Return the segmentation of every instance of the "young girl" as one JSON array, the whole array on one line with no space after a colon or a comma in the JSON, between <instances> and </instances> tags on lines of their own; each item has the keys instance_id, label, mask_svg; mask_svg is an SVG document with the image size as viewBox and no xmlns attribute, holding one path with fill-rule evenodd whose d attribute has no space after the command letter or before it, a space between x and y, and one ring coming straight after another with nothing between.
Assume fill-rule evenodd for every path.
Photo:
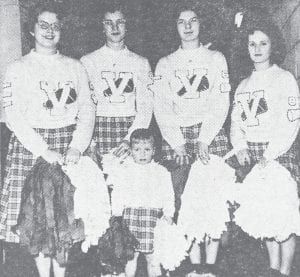
<instances>
[{"instance_id":1,"label":"young girl","mask_svg":"<svg viewBox=\"0 0 300 277\"><path fill-rule=\"evenodd\" d=\"M247 46L248 55L253 66L251 74L241 82L236 91L235 96L234 108L232 114L231 138L233 146L237 151L237 159L242 166L252 161L257 164L255 174L266 174L264 169L271 167L275 160L283 167L287 169L292 179L287 183L280 184L277 179L273 179L273 187L271 193L277 190L277 197L282 200L286 200L285 204L281 206L284 201L279 201L274 206L270 203L264 203L265 209L256 209L259 199L266 199L260 202L265 201L269 198L264 186L267 186L267 174L260 177L265 179L265 184L256 191L248 190L248 199L253 204L248 207L241 203L241 210L236 210L236 223L241 225L243 229L251 235L265 239L270 261L270 276L288 276L291 269L295 248L295 233L300 235L299 212L299 202L294 206L291 199L296 197L296 181L299 181L299 168L297 164L297 156L300 152L295 147L295 142L299 127L299 114L299 89L295 79L291 73L279 67L278 64L283 61L283 46L280 32L273 23L263 20L258 22L248 23L244 45ZM266 220L266 215L271 213L274 220ZM294 195L289 196L289 188L294 187ZM248 223L242 221L243 216L248 215ZM245 183L253 177L254 169L252 169L253 174L245 179ZM268 236L264 235L268 230L273 230ZM274 230L276 222L282 222ZM286 211L286 215L282 217L282 211ZM258 224L264 221L268 224ZM255 209L256 215L252 214ZM262 193L266 193L265 198Z\"/></svg>"},{"instance_id":2,"label":"young girl","mask_svg":"<svg viewBox=\"0 0 300 277\"><path fill-rule=\"evenodd\" d=\"M30 16L30 33L34 40L35 47L31 52L9 66L5 77L4 88L4 106L7 117L7 124L12 132L7 159L5 182L1 189L0 228L0 237L7 242L19 242L18 236L11 231L11 227L16 225L19 213L22 190L25 178L39 156L51 163L76 163L89 145L94 126L95 108L91 98L87 76L83 67L79 62L60 54L57 49L60 38L62 25L62 15L61 8L56 2L37 5ZM35 258L40 277L49 276L51 259L41 254ZM53 267L55 276L64 276L65 269L61 267L53 259Z\"/></svg>"},{"instance_id":3,"label":"young girl","mask_svg":"<svg viewBox=\"0 0 300 277\"><path fill-rule=\"evenodd\" d=\"M107 154L110 150L115 149L114 154L119 157L128 155L130 150L129 145L130 134L136 129L141 128L148 128L151 120L153 107L152 94L148 91L147 86L150 81L150 74L151 70L148 60L136 54L127 48L125 44L126 30L126 19L121 1L111 1L102 7L103 14L102 23L106 42L105 45L81 58L81 60L87 70L89 77L97 102L96 121L93 139L96 145L95 150L101 155Z\"/></svg>"},{"instance_id":4,"label":"young girl","mask_svg":"<svg viewBox=\"0 0 300 277\"><path fill-rule=\"evenodd\" d=\"M180 197L183 192L190 168L188 164L189 158L199 159L205 164L209 163L209 153L224 156L228 149L228 141L222 126L226 119L229 107L229 95L230 87L228 79L227 65L224 57L220 52L207 49L201 42L201 35L204 31L205 22L193 5L184 5L179 7L177 17L177 29L181 42L179 49L158 61L155 74L158 79L156 82L160 84L155 92L154 113L163 137L162 154L164 161L170 165L175 196L176 214L180 208ZM219 240L213 240L206 248L206 263L215 264ZM200 247L195 244L190 256L195 268L199 267L200 261Z\"/></svg>"},{"instance_id":5,"label":"young girl","mask_svg":"<svg viewBox=\"0 0 300 277\"><path fill-rule=\"evenodd\" d=\"M135 276L136 269L139 252L144 253L147 261L148 276L156 276L157 271L152 261L153 254L154 230L157 219L161 217L171 224L174 211L174 195L172 190L171 177L167 170L162 166L153 161L153 157L155 152L154 139L153 135L146 129L137 129L131 135L130 141L132 157L128 158L113 175L108 176L113 184L112 199L112 203L113 215L123 215L123 220L130 230L135 236L139 242L139 245L135 252L134 259L128 262L125 271L127 277L131 277Z\"/></svg>"}]
</instances>

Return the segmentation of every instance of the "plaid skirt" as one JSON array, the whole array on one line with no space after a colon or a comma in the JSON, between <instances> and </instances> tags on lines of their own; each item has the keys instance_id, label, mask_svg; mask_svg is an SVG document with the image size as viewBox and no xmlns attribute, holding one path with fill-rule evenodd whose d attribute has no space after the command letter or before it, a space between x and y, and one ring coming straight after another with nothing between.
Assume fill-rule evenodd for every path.
<instances>
[{"instance_id":1,"label":"plaid skirt","mask_svg":"<svg viewBox=\"0 0 300 277\"><path fill-rule=\"evenodd\" d=\"M186 149L188 153L194 160L198 152L198 139L200 134L202 122L194 125L186 127L180 127L181 131L186 142ZM223 157L229 150L229 144L228 139L223 128L222 128L216 136L209 146L209 153L217 155ZM175 152L167 142L163 138L162 145L162 160L175 160L176 156Z\"/></svg>"},{"instance_id":2,"label":"plaid skirt","mask_svg":"<svg viewBox=\"0 0 300 277\"><path fill-rule=\"evenodd\" d=\"M126 207L123 212L123 221L129 229L130 231L135 237L139 242L139 247L135 250L144 253L149 253L153 252L154 236L154 229L156 226L157 219L162 216L162 210L155 208L145 208L141 207L137 208Z\"/></svg>"},{"instance_id":3,"label":"plaid skirt","mask_svg":"<svg viewBox=\"0 0 300 277\"><path fill-rule=\"evenodd\" d=\"M299 149L298 150L297 147L296 142L294 142L290 149L285 153L278 157L276 160L278 162L284 167L289 170L289 171L294 179L298 184L299 187L300 177L300 175L299 154L298 155ZM257 163L262 156L268 145L268 142L247 142L248 146L248 150L249 150L252 161Z\"/></svg>"},{"instance_id":4,"label":"plaid skirt","mask_svg":"<svg viewBox=\"0 0 300 277\"><path fill-rule=\"evenodd\" d=\"M37 158L23 146L14 134L12 134L9 144L8 154L7 155L4 182L3 186L0 190L0 239L4 239L5 241L19 243L19 237L14 233L10 231L11 227L17 224L17 220L20 212L21 195L25 180L28 173L33 166ZM70 125L70 126L54 129L46 129L38 128L34 130L42 136L49 146L49 148L64 153L68 147L72 139L72 135L76 125Z\"/></svg>"},{"instance_id":5,"label":"plaid skirt","mask_svg":"<svg viewBox=\"0 0 300 277\"><path fill-rule=\"evenodd\" d=\"M124 117L107 117L97 116L93 135L93 139L96 143L97 150L98 150L100 155L107 154L112 149L119 146L124 138L128 133L128 131L132 124L136 116Z\"/></svg>"}]
</instances>

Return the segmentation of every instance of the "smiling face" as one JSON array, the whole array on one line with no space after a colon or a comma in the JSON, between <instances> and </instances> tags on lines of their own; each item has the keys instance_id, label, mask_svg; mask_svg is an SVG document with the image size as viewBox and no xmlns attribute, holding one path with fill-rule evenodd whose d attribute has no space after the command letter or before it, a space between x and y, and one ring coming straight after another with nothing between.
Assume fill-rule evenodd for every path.
<instances>
[{"instance_id":1,"label":"smiling face","mask_svg":"<svg viewBox=\"0 0 300 277\"><path fill-rule=\"evenodd\" d=\"M190 10L188 10L180 13L179 17L177 21L177 27L178 33L180 37L183 42L197 41L199 40L200 24L199 20L195 12Z\"/></svg>"},{"instance_id":2,"label":"smiling face","mask_svg":"<svg viewBox=\"0 0 300 277\"><path fill-rule=\"evenodd\" d=\"M35 46L37 53L41 50L52 51L56 51L57 45L60 39L61 30L61 26L60 22L55 13L44 11L38 16L38 20L35 24L33 33L30 33L34 36L35 40Z\"/></svg>"},{"instance_id":3,"label":"smiling face","mask_svg":"<svg viewBox=\"0 0 300 277\"><path fill-rule=\"evenodd\" d=\"M147 164L151 162L153 158L155 151L155 149L152 141L150 140L137 140L132 142L131 150L133 159L137 164Z\"/></svg>"},{"instance_id":4,"label":"smiling face","mask_svg":"<svg viewBox=\"0 0 300 277\"><path fill-rule=\"evenodd\" d=\"M249 35L248 40L248 49L250 57L254 64L257 64L270 63L271 47L271 42L268 36L264 33L261 31L257 30L253 32L255 33Z\"/></svg>"},{"instance_id":5,"label":"smiling face","mask_svg":"<svg viewBox=\"0 0 300 277\"><path fill-rule=\"evenodd\" d=\"M107 42L110 43L123 43L125 38L126 30L126 21L124 15L121 11L116 11L112 13L108 12L107 12L104 17L103 22L104 33L106 37Z\"/></svg>"}]
</instances>

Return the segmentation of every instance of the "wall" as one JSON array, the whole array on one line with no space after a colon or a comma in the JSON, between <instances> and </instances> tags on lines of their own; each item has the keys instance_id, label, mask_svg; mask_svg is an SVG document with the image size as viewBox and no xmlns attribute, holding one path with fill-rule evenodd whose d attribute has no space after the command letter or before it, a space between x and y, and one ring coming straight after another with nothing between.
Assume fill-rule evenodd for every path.
<instances>
[{"instance_id":1,"label":"wall","mask_svg":"<svg viewBox=\"0 0 300 277\"><path fill-rule=\"evenodd\" d=\"M287 69L294 74L297 79L299 86L300 84L300 0L292 0L288 1L282 1L282 3L274 12L274 19L281 28L286 41L287 49L288 52L283 66Z\"/></svg>"},{"instance_id":2,"label":"wall","mask_svg":"<svg viewBox=\"0 0 300 277\"><path fill-rule=\"evenodd\" d=\"M7 66L7 64L21 56L21 38L20 23L19 0L0 0L0 39L1 37L0 46L0 84L3 80L3 76ZM3 121L1 98L0 99L0 121ZM0 95L1 91L2 86L0 86Z\"/></svg>"}]
</instances>

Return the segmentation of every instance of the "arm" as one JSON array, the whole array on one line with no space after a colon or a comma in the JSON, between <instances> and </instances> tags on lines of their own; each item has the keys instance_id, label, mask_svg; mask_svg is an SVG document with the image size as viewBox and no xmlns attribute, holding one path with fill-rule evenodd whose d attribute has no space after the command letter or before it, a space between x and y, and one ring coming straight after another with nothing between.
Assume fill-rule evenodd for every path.
<instances>
[{"instance_id":1,"label":"arm","mask_svg":"<svg viewBox=\"0 0 300 277\"><path fill-rule=\"evenodd\" d=\"M181 132L180 127L178 123L177 116L174 112L173 108L172 98L172 94L170 86L168 79L168 65L166 61L162 58L157 65L154 78L153 83L150 88L153 93L154 97L154 114L162 135L165 140L170 144L173 149L177 148L185 144L185 141Z\"/></svg>"},{"instance_id":2,"label":"arm","mask_svg":"<svg viewBox=\"0 0 300 277\"><path fill-rule=\"evenodd\" d=\"M247 141L245 135L245 133L242 127L243 123L241 115L243 111L241 104L235 99L234 100L233 107L231 115L231 120L230 135L231 143L233 147L233 153L235 154L238 161L241 166L245 166L250 164L251 160L247 149L248 149ZM243 86L243 81L238 87L236 92L236 96L241 90Z\"/></svg>"},{"instance_id":3,"label":"arm","mask_svg":"<svg viewBox=\"0 0 300 277\"><path fill-rule=\"evenodd\" d=\"M118 172L112 172L109 177L110 177L110 181L111 181L113 185L113 189L111 193L111 201L112 215L117 216L122 216L122 212L123 214L124 207L123 203L124 195L126 195L126 191L123 190L122 181L122 175L123 174L119 173L123 171L121 170Z\"/></svg>"},{"instance_id":4,"label":"arm","mask_svg":"<svg viewBox=\"0 0 300 277\"><path fill-rule=\"evenodd\" d=\"M242 150L248 148L244 130L243 129L243 123L241 115L243 111L242 106L238 102L235 97L231 114L231 120L230 135L231 143L233 147L236 151ZM235 94L236 96L242 89L244 81L242 81L242 82L238 87Z\"/></svg>"},{"instance_id":5,"label":"arm","mask_svg":"<svg viewBox=\"0 0 300 277\"><path fill-rule=\"evenodd\" d=\"M164 168L162 168L160 177L161 183L162 188L160 193L162 196L163 200L163 212L164 216L172 218L174 214L175 210L174 202L175 200L174 192L171 178L171 174Z\"/></svg>"},{"instance_id":6,"label":"arm","mask_svg":"<svg viewBox=\"0 0 300 277\"><path fill-rule=\"evenodd\" d=\"M275 99L276 108L273 113L271 117L272 123L270 130L272 132L268 147L264 153L264 157L268 160L272 160L287 152L292 145L296 138L299 131L300 123L300 97L298 85L293 75L288 72L285 72L279 82L279 88L280 92L279 97Z\"/></svg>"},{"instance_id":7,"label":"arm","mask_svg":"<svg viewBox=\"0 0 300 277\"><path fill-rule=\"evenodd\" d=\"M36 156L41 156L45 157L48 150L48 145L44 140L28 123L24 115L27 109L28 105L30 105L29 101L24 97L24 86L26 86L25 82L27 82L21 78L25 75L20 64L16 62L12 64L8 67L3 85L3 102L4 108L6 115L7 124L10 130L13 131L16 136L25 148Z\"/></svg>"},{"instance_id":8,"label":"arm","mask_svg":"<svg viewBox=\"0 0 300 277\"><path fill-rule=\"evenodd\" d=\"M79 62L77 65L78 83L77 81L78 89L78 109L76 129L73 134L73 138L70 144L70 148L74 148L78 150L82 153L86 150L91 140L93 132L95 120L95 104L92 99L92 95L89 88L88 79L86 72L82 65Z\"/></svg>"},{"instance_id":9,"label":"arm","mask_svg":"<svg viewBox=\"0 0 300 277\"><path fill-rule=\"evenodd\" d=\"M151 69L148 61L145 60L140 71L138 78L138 82L136 92L136 106L137 112L133 123L129 130L125 140L129 141L130 136L133 131L140 128L148 128L150 124L152 118L153 108L153 95L148 88L149 83L150 84L151 80L150 75L151 77Z\"/></svg>"},{"instance_id":10,"label":"arm","mask_svg":"<svg viewBox=\"0 0 300 277\"><path fill-rule=\"evenodd\" d=\"M213 55L215 64L216 76L212 89L211 88L209 99L207 105L208 110L207 113L207 117L203 120L200 134L199 138L199 142L205 143L206 145L210 145L212 141L218 133L222 127L226 119L228 113L229 107L229 98L230 86L228 76L228 70L226 61L224 57L221 53L218 52Z\"/></svg>"}]
</instances>

